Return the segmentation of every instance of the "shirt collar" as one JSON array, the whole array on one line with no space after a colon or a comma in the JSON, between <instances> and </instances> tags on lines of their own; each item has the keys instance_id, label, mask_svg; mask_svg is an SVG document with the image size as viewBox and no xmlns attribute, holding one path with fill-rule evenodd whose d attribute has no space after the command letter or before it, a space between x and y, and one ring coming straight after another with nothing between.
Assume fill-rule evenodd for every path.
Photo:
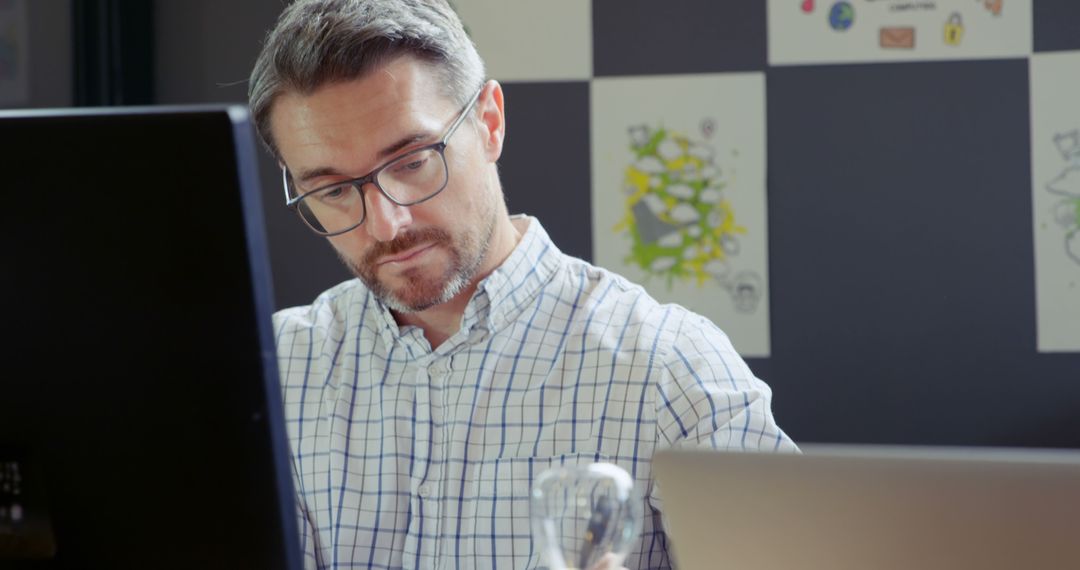
<instances>
[{"instance_id":1,"label":"shirt collar","mask_svg":"<svg viewBox=\"0 0 1080 570\"><path fill-rule=\"evenodd\" d=\"M530 306L541 289L554 275L561 253L537 219L530 216L519 215L512 217L512 221L522 220L528 225L515 248L502 264L478 284L477 291L465 309L462 324L462 329L486 328L489 332L501 329L506 323L512 321L526 308Z\"/></svg>"},{"instance_id":2,"label":"shirt collar","mask_svg":"<svg viewBox=\"0 0 1080 570\"><path fill-rule=\"evenodd\" d=\"M531 216L515 215L511 220L517 223L524 221L527 225L521 238L505 261L478 284L477 290L463 312L462 330L467 331L469 341L474 342L501 328L516 317L529 306L544 284L550 280L556 270L561 253L537 219ZM401 330L389 309L369 292L370 300L377 304L377 311L382 322L380 333L387 346L393 345L395 341L409 335L419 336L419 332L412 327Z\"/></svg>"}]
</instances>

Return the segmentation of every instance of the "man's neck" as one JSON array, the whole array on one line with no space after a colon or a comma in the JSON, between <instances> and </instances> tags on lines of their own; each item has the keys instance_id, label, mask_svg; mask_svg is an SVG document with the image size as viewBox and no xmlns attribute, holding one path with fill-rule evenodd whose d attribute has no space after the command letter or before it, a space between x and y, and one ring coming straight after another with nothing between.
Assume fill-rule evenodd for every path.
<instances>
[{"instance_id":1,"label":"man's neck","mask_svg":"<svg viewBox=\"0 0 1080 570\"><path fill-rule=\"evenodd\" d=\"M392 313L399 326L416 326L421 328L433 351L459 330L465 309L475 293L479 283L503 263L517 245L528 226L528 221L523 219L512 220L507 216L501 216L492 237L489 249L481 268L466 287L454 297L445 303L414 313Z\"/></svg>"}]
</instances>

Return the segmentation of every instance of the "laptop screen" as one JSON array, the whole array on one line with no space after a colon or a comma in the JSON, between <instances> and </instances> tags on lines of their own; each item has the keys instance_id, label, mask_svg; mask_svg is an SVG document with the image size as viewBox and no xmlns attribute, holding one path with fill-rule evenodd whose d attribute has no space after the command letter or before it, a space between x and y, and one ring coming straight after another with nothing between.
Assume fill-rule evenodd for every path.
<instances>
[{"instance_id":1,"label":"laptop screen","mask_svg":"<svg viewBox=\"0 0 1080 570\"><path fill-rule=\"evenodd\" d=\"M270 283L250 124L242 108L0 112L0 174L5 202L0 209L5 327L0 378L0 566L44 568L129 567L182 568L299 568L295 508L270 326Z\"/></svg>"},{"instance_id":2,"label":"laptop screen","mask_svg":"<svg viewBox=\"0 0 1080 570\"><path fill-rule=\"evenodd\" d=\"M1018 568L1080 568L1080 453L1073 450L1035 450L837 445L829 446L806 445L803 455L671 450L657 452L654 467L678 567L684 570L735 568L834 570L951 570L956 569L1011 570Z\"/></svg>"}]
</instances>

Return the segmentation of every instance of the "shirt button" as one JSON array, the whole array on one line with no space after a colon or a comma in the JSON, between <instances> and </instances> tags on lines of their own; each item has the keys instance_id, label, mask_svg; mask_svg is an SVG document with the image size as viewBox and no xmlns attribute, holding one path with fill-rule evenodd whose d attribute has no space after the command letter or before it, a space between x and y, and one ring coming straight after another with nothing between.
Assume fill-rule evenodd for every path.
<instances>
[{"instance_id":1,"label":"shirt button","mask_svg":"<svg viewBox=\"0 0 1080 570\"><path fill-rule=\"evenodd\" d=\"M427 484L423 484L418 487L418 495L422 498L428 498L431 494L431 486Z\"/></svg>"}]
</instances>

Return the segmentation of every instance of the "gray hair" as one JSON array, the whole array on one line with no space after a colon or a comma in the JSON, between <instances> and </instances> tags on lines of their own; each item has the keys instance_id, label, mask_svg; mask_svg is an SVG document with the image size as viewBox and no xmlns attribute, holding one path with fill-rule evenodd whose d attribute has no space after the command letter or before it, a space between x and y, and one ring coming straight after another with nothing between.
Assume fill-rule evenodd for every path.
<instances>
[{"instance_id":1,"label":"gray hair","mask_svg":"<svg viewBox=\"0 0 1080 570\"><path fill-rule=\"evenodd\" d=\"M484 65L458 16L446 0L298 0L283 11L275 26L268 34L251 74L248 93L250 109L259 135L271 153L281 159L270 129L270 114L275 101L283 92L310 94L326 84L360 78L401 55L410 55L430 64L440 77L444 95L461 105L466 103L484 79Z\"/></svg>"}]
</instances>

